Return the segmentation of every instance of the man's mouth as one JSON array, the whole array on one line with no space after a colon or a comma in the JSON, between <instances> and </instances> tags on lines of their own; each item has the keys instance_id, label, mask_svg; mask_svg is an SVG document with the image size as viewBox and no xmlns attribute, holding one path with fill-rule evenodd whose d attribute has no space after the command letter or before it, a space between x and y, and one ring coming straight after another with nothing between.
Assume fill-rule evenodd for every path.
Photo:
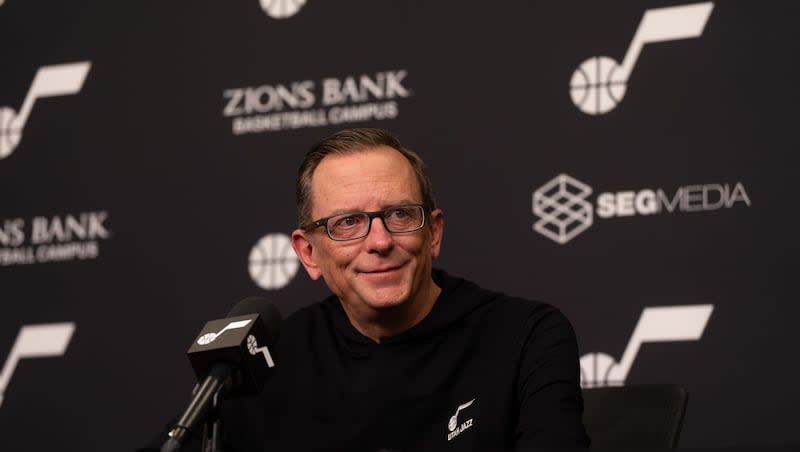
<instances>
[{"instance_id":1,"label":"man's mouth","mask_svg":"<svg viewBox=\"0 0 800 452\"><path fill-rule=\"evenodd\" d=\"M391 267L386 267L370 270L361 271L363 272L361 273L372 274L379 274L388 273L392 271L396 270L400 268L400 266L393 266Z\"/></svg>"},{"instance_id":2,"label":"man's mouth","mask_svg":"<svg viewBox=\"0 0 800 452\"><path fill-rule=\"evenodd\" d=\"M377 268L366 270L362 270L359 272L367 276L376 276L389 275L401 269L404 265L394 265L390 266L382 266Z\"/></svg>"}]
</instances>

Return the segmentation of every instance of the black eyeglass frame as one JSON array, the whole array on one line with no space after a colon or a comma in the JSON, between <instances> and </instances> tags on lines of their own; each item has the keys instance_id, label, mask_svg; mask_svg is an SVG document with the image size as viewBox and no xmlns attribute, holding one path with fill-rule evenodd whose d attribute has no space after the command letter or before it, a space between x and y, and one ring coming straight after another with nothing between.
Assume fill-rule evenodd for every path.
<instances>
[{"instance_id":1,"label":"black eyeglass frame","mask_svg":"<svg viewBox=\"0 0 800 452\"><path fill-rule=\"evenodd\" d=\"M391 206L381 210L368 212L362 211L349 212L328 216L312 222L300 228L309 232L319 227L324 227L326 234L331 240L338 241L346 241L357 240L365 237L370 234L372 223L374 218L380 218L385 229L392 234L401 234L414 232L423 228L427 223L426 218L432 210L423 204L404 204L400 205ZM328 222L331 218L354 215L363 215L367 215L367 228L364 234L356 237L348 238L334 238L331 234L328 228ZM407 208L414 207L421 208L423 212L421 225L413 229L405 231L393 231L386 225L386 213L392 210L402 208Z\"/></svg>"}]
</instances>

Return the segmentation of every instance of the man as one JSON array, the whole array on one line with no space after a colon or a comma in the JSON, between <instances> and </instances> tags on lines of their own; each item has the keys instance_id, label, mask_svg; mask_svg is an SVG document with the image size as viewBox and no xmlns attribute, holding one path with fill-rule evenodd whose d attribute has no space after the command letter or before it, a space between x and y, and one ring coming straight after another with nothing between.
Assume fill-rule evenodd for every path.
<instances>
[{"instance_id":1,"label":"man","mask_svg":"<svg viewBox=\"0 0 800 452\"><path fill-rule=\"evenodd\" d=\"M350 322L360 333L378 343L404 332L417 324L428 315L441 291L432 278L432 259L439 255L443 230L442 210L436 208L422 162L417 156L403 149L395 139L383 131L370 129L343 131L325 140L309 153L300 170L297 192L300 228L292 233L292 243L297 255L312 279L323 278L340 303ZM369 210L370 214L356 213Z\"/></svg>"},{"instance_id":2,"label":"man","mask_svg":"<svg viewBox=\"0 0 800 452\"><path fill-rule=\"evenodd\" d=\"M440 254L444 225L443 212L436 206L422 160L386 131L375 129L355 129L338 132L322 141L308 153L300 169L297 187L299 226L292 234L293 248L312 280L323 279L334 295L321 302L301 309L284 322L276 349L277 367L259 398L226 401L222 408L226 444L232 450L490 450L589 446L581 420L582 400L579 385L578 351L574 334L566 318L552 306L491 292L432 268L432 261Z\"/></svg>"}]
</instances>

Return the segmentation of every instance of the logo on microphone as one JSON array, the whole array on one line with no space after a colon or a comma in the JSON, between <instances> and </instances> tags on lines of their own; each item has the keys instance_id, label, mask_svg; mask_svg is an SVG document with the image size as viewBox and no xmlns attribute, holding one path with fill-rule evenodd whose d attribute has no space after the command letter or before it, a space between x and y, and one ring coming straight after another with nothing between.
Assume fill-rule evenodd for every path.
<instances>
[{"instance_id":1,"label":"logo on microphone","mask_svg":"<svg viewBox=\"0 0 800 452\"><path fill-rule=\"evenodd\" d=\"M29 325L24 325L20 330L0 374L0 405L2 405L5 392L18 363L21 359L48 357L56 357L64 355L75 329L75 322Z\"/></svg>"},{"instance_id":2,"label":"logo on microphone","mask_svg":"<svg viewBox=\"0 0 800 452\"><path fill-rule=\"evenodd\" d=\"M205 345L209 344L214 341L226 331L246 327L252 320L244 320L232 322L227 325L218 332L216 333L207 333L201 336L197 340L197 344L201 345Z\"/></svg>"},{"instance_id":3,"label":"logo on microphone","mask_svg":"<svg viewBox=\"0 0 800 452\"><path fill-rule=\"evenodd\" d=\"M252 335L248 335L247 340L247 347L250 354L254 356L259 353L263 355L268 366L270 368L274 367L275 365L267 346L258 347L257 339Z\"/></svg>"},{"instance_id":4,"label":"logo on microphone","mask_svg":"<svg viewBox=\"0 0 800 452\"><path fill-rule=\"evenodd\" d=\"M647 10L643 16L621 64L608 56L598 56L587 59L574 71L570 83L570 94L573 102L583 112L592 115L604 114L614 109L622 100L626 92L628 80L641 53L643 46L647 44L700 37L713 8L713 2L700 3Z\"/></svg>"},{"instance_id":5,"label":"logo on microphone","mask_svg":"<svg viewBox=\"0 0 800 452\"><path fill-rule=\"evenodd\" d=\"M696 305L649 307L643 310L632 335L619 362L609 355L604 353L588 353L580 358L581 378L581 387L623 386L642 344L656 342L696 341L701 338L714 306L708 303L707 305Z\"/></svg>"},{"instance_id":6,"label":"logo on microphone","mask_svg":"<svg viewBox=\"0 0 800 452\"><path fill-rule=\"evenodd\" d=\"M91 65L89 61L82 62L41 67L37 72L18 113L11 108L4 106L0 107L0 159L7 157L14 151L21 141L23 130L36 100L49 97L77 94L81 89Z\"/></svg>"},{"instance_id":7,"label":"logo on microphone","mask_svg":"<svg viewBox=\"0 0 800 452\"><path fill-rule=\"evenodd\" d=\"M296 14L303 6L306 2L306 0L259 0L262 8L266 14L275 19L282 19L290 17Z\"/></svg>"},{"instance_id":8,"label":"logo on microphone","mask_svg":"<svg viewBox=\"0 0 800 452\"><path fill-rule=\"evenodd\" d=\"M447 436L447 440L450 441L459 435L464 431L472 427L473 423L473 419L471 418L464 421L463 423L459 424L458 417L460 412L465 409L469 407L474 403L475 399L473 399L463 404L459 405L453 416L449 420L448 424L448 428L449 432Z\"/></svg>"}]
</instances>

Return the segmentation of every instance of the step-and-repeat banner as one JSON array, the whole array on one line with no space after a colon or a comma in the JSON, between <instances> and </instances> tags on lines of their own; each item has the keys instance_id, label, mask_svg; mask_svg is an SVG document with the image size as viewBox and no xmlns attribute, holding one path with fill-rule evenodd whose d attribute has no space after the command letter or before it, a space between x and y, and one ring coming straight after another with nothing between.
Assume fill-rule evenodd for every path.
<instances>
[{"instance_id":1,"label":"step-and-repeat banner","mask_svg":"<svg viewBox=\"0 0 800 452\"><path fill-rule=\"evenodd\" d=\"M144 442L187 403L194 380L185 352L205 320L222 317L238 300L253 294L271 299L286 315L325 296L327 288L304 275L288 239L295 221L294 179L303 154L317 140L341 128L370 126L390 129L427 160L446 223L443 251L436 265L492 289L552 303L568 314L579 336L583 387L664 382L686 384L690 394L682 447L796 445L798 308L796 174L800 5L796 2L566 1L487 2L483 1L279 0L136 2L0 0L0 430L4 450L129 450Z\"/></svg>"}]
</instances>

